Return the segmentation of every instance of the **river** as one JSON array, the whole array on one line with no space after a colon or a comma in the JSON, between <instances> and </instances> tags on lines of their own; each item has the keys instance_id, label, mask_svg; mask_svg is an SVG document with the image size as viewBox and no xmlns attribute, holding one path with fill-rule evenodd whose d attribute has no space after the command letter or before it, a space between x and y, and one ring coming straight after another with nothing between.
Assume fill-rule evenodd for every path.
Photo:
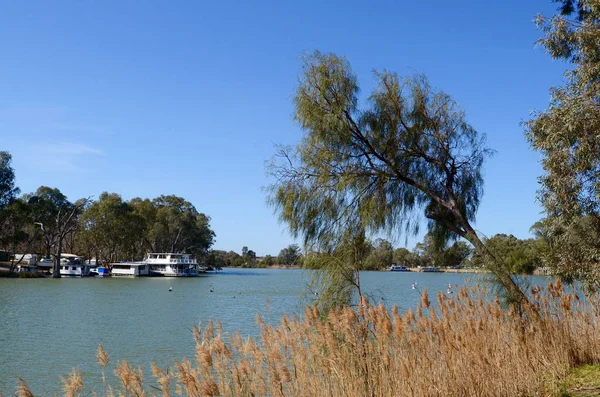
<instances>
[{"instance_id":1,"label":"river","mask_svg":"<svg viewBox=\"0 0 600 397\"><path fill-rule=\"evenodd\" d=\"M306 293L310 273L300 270L242 269L226 269L220 273L195 278L23 279L0 279L0 392L6 396L13 394L17 383L15 376L23 378L36 396L60 394L61 384L59 377L67 374L76 366L82 371L87 392L94 390L100 392L100 370L95 358L97 346L101 343L111 358L111 369L119 359L143 365L146 381L150 380L149 362L153 361L162 366L171 365L175 359L194 357L193 325L205 324L210 319L220 319L226 331L234 332L238 330L245 336L257 336L256 314L262 315L268 323L277 323L283 314L302 314L304 303L309 302L311 295ZM431 297L438 291L446 292L448 284L462 286L479 276L472 274L440 273L364 272L360 276L363 290L375 300L382 301L390 308L394 303L403 311L415 306L419 299L418 289L428 288ZM418 290L410 288L416 281Z\"/></svg>"}]
</instances>

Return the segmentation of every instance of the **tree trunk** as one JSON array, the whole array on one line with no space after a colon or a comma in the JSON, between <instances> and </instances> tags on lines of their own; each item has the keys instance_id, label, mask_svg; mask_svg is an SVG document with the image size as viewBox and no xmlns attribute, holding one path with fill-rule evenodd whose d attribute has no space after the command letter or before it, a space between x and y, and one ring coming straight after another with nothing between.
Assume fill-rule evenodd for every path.
<instances>
[{"instance_id":1,"label":"tree trunk","mask_svg":"<svg viewBox=\"0 0 600 397\"><path fill-rule=\"evenodd\" d=\"M57 242L57 246L55 259L52 278L61 278L60 271L60 266L62 251L62 238L58 235Z\"/></svg>"},{"instance_id":2,"label":"tree trunk","mask_svg":"<svg viewBox=\"0 0 600 397\"><path fill-rule=\"evenodd\" d=\"M505 290L508 303L515 305L516 309L522 312L527 308L531 307L531 303L525 294L512 278L507 270L496 256L491 253L486 246L477 235L475 231L467 221L463 227L467 232L465 238L472 243L476 250L482 254L486 259L486 266L494 275Z\"/></svg>"}]
</instances>

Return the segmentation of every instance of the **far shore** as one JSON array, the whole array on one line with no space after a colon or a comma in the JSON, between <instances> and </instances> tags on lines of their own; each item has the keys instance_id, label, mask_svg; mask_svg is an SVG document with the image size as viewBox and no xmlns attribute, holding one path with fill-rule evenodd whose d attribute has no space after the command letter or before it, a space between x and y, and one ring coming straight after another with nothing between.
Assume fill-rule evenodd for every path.
<instances>
[{"instance_id":1,"label":"far shore","mask_svg":"<svg viewBox=\"0 0 600 397\"><path fill-rule=\"evenodd\" d=\"M478 268L463 268L459 269L445 268L440 268L440 272L447 273L489 273L490 271L486 269ZM300 266L294 265L290 266L286 265L274 265L266 267L257 267L253 269L272 269L295 270L300 270L304 269ZM10 268L10 262L0 262L0 272L8 272ZM408 267L407 269L411 272L422 272L420 268L416 267ZM542 275L547 274L536 269L532 275ZM225 267L232 269L242 269L242 267ZM381 271L389 271L388 269L380 270Z\"/></svg>"}]
</instances>

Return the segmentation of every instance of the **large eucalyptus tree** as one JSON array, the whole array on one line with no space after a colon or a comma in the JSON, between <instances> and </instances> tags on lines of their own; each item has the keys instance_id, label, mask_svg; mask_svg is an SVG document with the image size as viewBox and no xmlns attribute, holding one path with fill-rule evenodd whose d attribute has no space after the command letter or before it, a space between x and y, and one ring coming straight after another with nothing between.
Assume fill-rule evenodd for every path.
<instances>
[{"instance_id":1,"label":"large eucalyptus tree","mask_svg":"<svg viewBox=\"0 0 600 397\"><path fill-rule=\"evenodd\" d=\"M600 2L596 0L554 0L562 5L558 13L550 18L539 16L536 22L546 35L539 41L553 58L567 61L572 68L565 72L564 85L550 89L551 99L548 109L536 113L526 125L526 134L533 148L541 153L544 173L540 180L539 197L547 216L545 226L551 238L550 263L562 276L584 280L588 286L600 287L600 245L597 237L600 233Z\"/></svg>"}]
</instances>

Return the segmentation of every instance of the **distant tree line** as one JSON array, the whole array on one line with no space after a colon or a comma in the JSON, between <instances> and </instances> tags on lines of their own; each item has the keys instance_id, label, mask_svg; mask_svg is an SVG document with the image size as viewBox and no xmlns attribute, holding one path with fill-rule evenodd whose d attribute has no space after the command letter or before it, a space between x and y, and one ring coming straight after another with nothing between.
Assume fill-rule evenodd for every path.
<instances>
[{"instance_id":1,"label":"distant tree line","mask_svg":"<svg viewBox=\"0 0 600 397\"><path fill-rule=\"evenodd\" d=\"M263 268L272 266L299 267L303 266L303 256L301 248L296 244L292 244L280 251L278 256L267 255L263 257L257 257L255 252L246 246L242 247L241 255L233 251L213 250L208 253L206 260L206 265L217 268L228 267L245 267L243 268L258 267Z\"/></svg>"}]
</instances>

